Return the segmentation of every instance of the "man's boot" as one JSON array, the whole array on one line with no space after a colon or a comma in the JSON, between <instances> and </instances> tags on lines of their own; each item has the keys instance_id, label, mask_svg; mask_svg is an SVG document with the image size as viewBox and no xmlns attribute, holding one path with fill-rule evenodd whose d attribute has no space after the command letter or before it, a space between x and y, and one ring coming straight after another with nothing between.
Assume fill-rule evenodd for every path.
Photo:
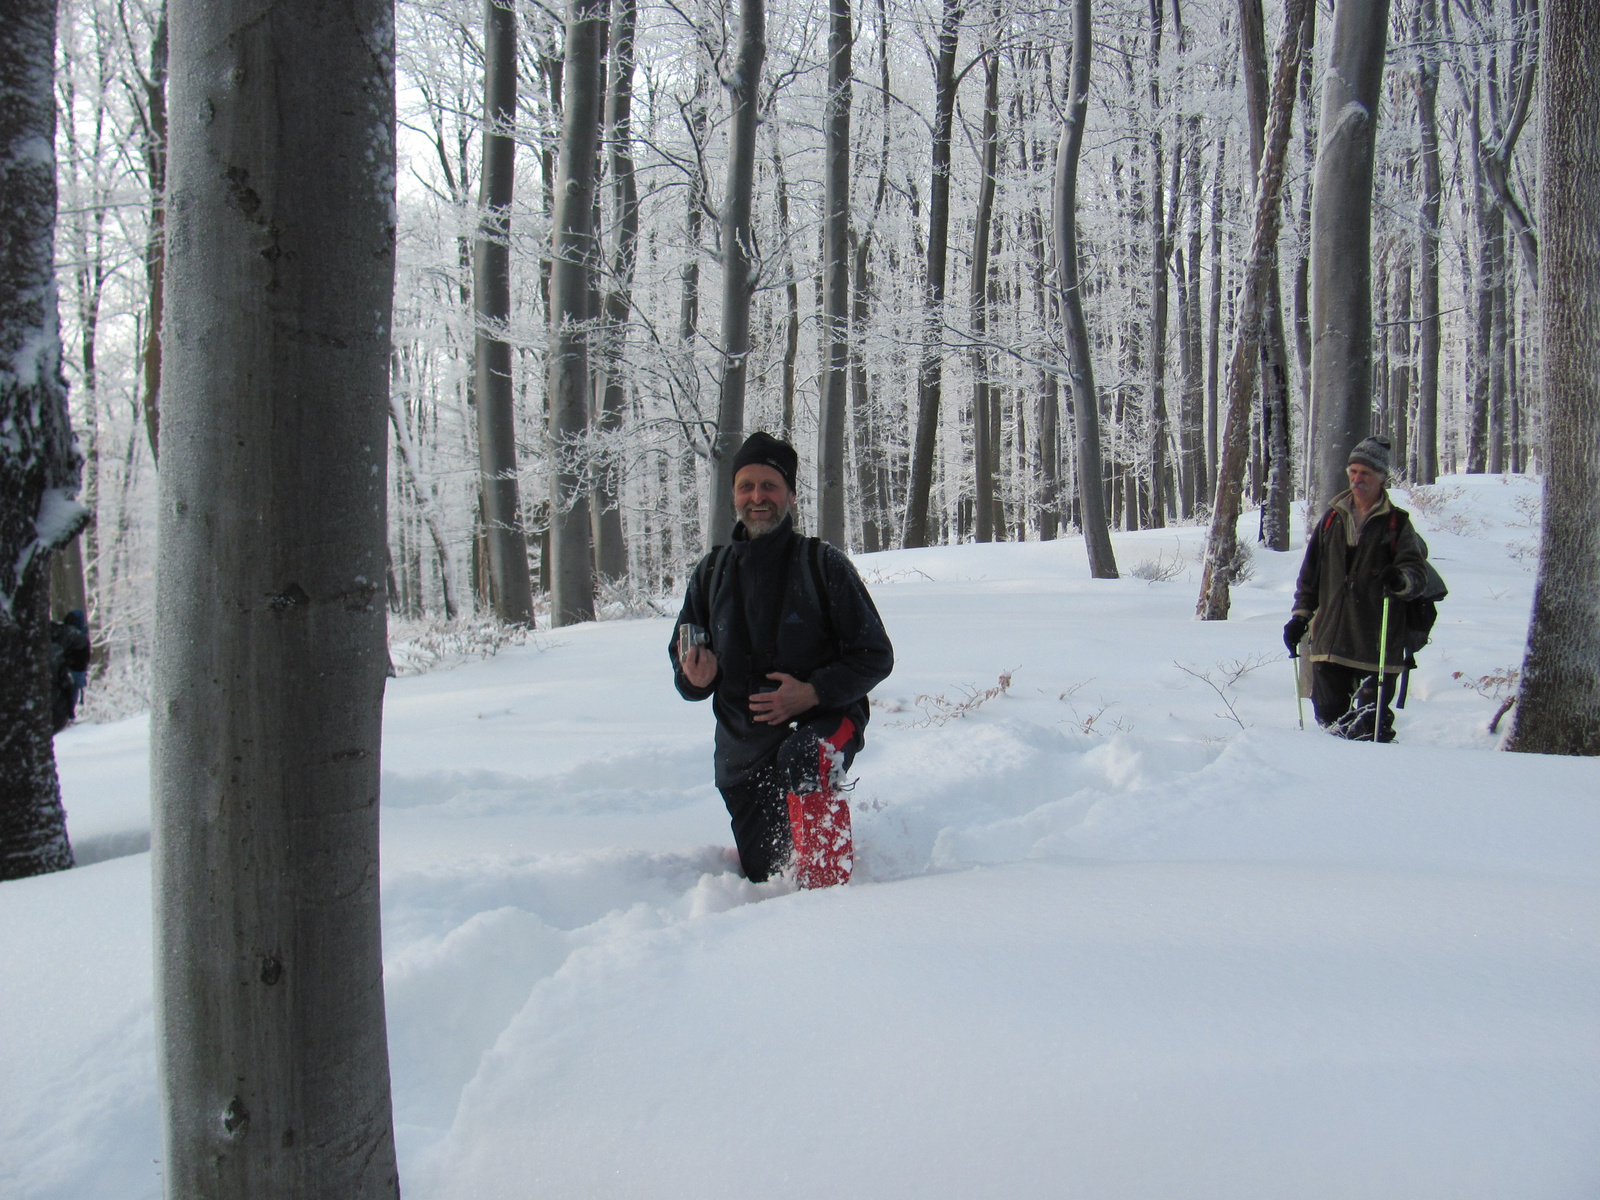
<instances>
[{"instance_id":1,"label":"man's boot","mask_svg":"<svg viewBox=\"0 0 1600 1200\"><path fill-rule=\"evenodd\" d=\"M826 775L819 790L802 794L793 792L786 793L793 842L796 879L801 888L816 888L848 883L852 870L853 847L850 814L845 797L834 789Z\"/></svg>"}]
</instances>

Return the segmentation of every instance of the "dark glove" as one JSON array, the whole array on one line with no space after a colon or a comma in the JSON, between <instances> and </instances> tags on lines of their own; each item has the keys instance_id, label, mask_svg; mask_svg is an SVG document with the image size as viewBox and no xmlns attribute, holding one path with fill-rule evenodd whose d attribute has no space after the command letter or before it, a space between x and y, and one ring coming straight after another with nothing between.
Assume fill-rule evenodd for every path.
<instances>
[{"instance_id":1,"label":"dark glove","mask_svg":"<svg viewBox=\"0 0 1600 1200\"><path fill-rule=\"evenodd\" d=\"M1284 642L1291 657L1298 657L1298 647L1308 630L1311 618L1304 615L1295 615L1284 626L1283 634Z\"/></svg>"},{"instance_id":2,"label":"dark glove","mask_svg":"<svg viewBox=\"0 0 1600 1200\"><path fill-rule=\"evenodd\" d=\"M1412 587L1407 573L1397 565L1389 565L1381 574L1380 581L1385 591L1396 597L1403 597L1407 595Z\"/></svg>"}]
</instances>

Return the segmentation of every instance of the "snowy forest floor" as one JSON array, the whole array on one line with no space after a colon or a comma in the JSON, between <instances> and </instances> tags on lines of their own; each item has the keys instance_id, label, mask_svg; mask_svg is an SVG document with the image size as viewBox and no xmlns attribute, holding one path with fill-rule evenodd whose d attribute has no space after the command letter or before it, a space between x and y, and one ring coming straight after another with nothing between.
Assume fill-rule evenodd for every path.
<instances>
[{"instance_id":1,"label":"snowy forest floor","mask_svg":"<svg viewBox=\"0 0 1600 1200\"><path fill-rule=\"evenodd\" d=\"M1521 662L1537 554L1538 481L1475 476L1405 496L1451 589L1391 747L1353 744L1297 728L1293 678L1280 641L1300 552L1259 551L1226 623L1193 621L1203 528L1117 535L1121 581L1090 581L1081 540L908 550L858 558L896 646L897 670L878 690L852 799L859 863L850 887L807 893L740 880L710 769L711 711L673 692L665 650L671 619L621 620L539 633L524 645L389 684L384 743L383 880L388 1014L402 1188L411 1199L511 1197L1231 1197L1580 1197L1600 1191L1600 762L1494 753L1495 678ZM0 887L0 1195L138 1200L161 1193L153 1028L149 875L148 843L147 720L69 729L56 740L72 835L98 864Z\"/></svg>"}]
</instances>

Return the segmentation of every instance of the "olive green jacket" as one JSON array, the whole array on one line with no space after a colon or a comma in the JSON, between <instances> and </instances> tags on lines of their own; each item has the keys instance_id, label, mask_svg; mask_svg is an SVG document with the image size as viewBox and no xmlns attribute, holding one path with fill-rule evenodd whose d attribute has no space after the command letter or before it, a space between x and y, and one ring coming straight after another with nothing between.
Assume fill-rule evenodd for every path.
<instances>
[{"instance_id":1,"label":"olive green jacket","mask_svg":"<svg viewBox=\"0 0 1600 1200\"><path fill-rule=\"evenodd\" d=\"M1311 661L1331 662L1370 672L1378 671L1384 590L1380 577L1391 564L1400 567L1405 579L1405 589L1393 595L1390 607L1384 673L1397 673L1402 667L1406 605L1400 601L1422 594L1426 581L1427 546L1413 528L1408 512L1393 505L1385 491L1358 530L1349 490L1337 495L1310 533L1295 593L1294 614L1313 616L1309 632Z\"/></svg>"}]
</instances>

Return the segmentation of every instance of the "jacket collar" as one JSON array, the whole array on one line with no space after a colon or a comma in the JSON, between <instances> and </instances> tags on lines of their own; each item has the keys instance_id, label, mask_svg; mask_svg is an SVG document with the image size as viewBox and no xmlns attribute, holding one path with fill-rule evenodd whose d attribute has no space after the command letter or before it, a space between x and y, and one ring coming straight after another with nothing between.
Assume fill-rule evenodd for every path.
<instances>
[{"instance_id":1,"label":"jacket collar","mask_svg":"<svg viewBox=\"0 0 1600 1200\"><path fill-rule=\"evenodd\" d=\"M1388 491L1384 489L1378 500L1368 513L1365 521L1359 520L1355 510L1351 489L1347 488L1331 501L1330 507L1342 514L1347 543L1354 546L1362 528L1374 518L1385 515L1393 510Z\"/></svg>"}]
</instances>

